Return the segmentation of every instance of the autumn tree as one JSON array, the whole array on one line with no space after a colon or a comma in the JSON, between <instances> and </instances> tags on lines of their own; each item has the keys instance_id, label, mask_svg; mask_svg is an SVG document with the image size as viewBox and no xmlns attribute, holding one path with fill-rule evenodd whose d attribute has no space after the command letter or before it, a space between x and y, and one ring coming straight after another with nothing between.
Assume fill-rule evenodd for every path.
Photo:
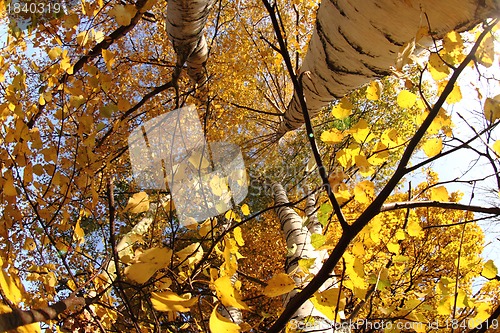
<instances>
[{"instance_id":1,"label":"autumn tree","mask_svg":"<svg viewBox=\"0 0 500 333\"><path fill-rule=\"evenodd\" d=\"M152 0L67 3L58 9L41 2L12 0L0 3L5 39L0 58L1 109L0 279L1 295L0 331L49 332L269 332L346 331L358 332L497 331L500 311L497 267L482 256L486 241L479 222L498 222L500 139L495 131L499 121L497 30L498 3L493 1L374 1L362 3L299 1L220 1ZM128 140L131 133L150 121L186 105L195 105L206 140L232 142L243 148L248 177L248 194L244 202L202 221L181 217L170 187L143 188L132 171ZM436 164L464 150L474 162L461 176L452 178ZM204 157L190 155L185 163L201 173L211 165ZM223 182L208 182L211 195L230 198L228 187ZM471 89L465 80L473 81L476 105L461 103Z\"/></svg>"}]
</instances>

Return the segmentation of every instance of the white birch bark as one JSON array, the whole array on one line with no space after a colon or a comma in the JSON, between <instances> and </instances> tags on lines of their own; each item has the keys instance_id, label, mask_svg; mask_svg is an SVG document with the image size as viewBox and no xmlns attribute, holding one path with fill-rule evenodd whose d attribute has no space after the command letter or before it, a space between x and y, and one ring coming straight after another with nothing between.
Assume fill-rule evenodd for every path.
<instances>
[{"instance_id":1,"label":"white birch bark","mask_svg":"<svg viewBox=\"0 0 500 333\"><path fill-rule=\"evenodd\" d=\"M243 323L243 315L241 310L235 307L231 306L225 306L219 305L219 313L226 318L239 325ZM229 220L224 217L222 217L219 224L219 233L225 232L227 230L231 227L231 220ZM238 273L236 271L230 278L231 284L234 288L236 282L238 279Z\"/></svg>"},{"instance_id":2,"label":"white birch bark","mask_svg":"<svg viewBox=\"0 0 500 333\"><path fill-rule=\"evenodd\" d=\"M231 306L224 306L226 307L221 306L219 311L224 317L239 325L243 323L243 315L241 310L235 307ZM231 277L230 280L233 287L234 287L236 282L238 279L238 273L234 273Z\"/></svg>"},{"instance_id":3,"label":"white birch bark","mask_svg":"<svg viewBox=\"0 0 500 333\"><path fill-rule=\"evenodd\" d=\"M154 219L155 212L158 208L158 204L154 203L150 203L150 206L144 217L127 233L122 237L116 246L116 250L118 254L118 258L120 259L126 255L128 255L132 258L134 255L133 245L148 231ZM116 276L116 268L114 260L111 260L108 264L106 270L108 277L108 282L112 283ZM168 196L160 198L161 203L167 202L170 198L169 194Z\"/></svg>"},{"instance_id":4,"label":"white birch bark","mask_svg":"<svg viewBox=\"0 0 500 333\"><path fill-rule=\"evenodd\" d=\"M317 219L314 210L315 201L314 196L309 196L306 211L309 216L309 224L305 226L302 219L291 207L285 206L277 207L276 210L284 235L288 249L295 248L295 252L287 258L285 265L285 270L288 274L295 273L292 276L295 282L298 287L303 287L306 282L298 263L300 259L315 259L315 263L309 269L310 273L316 274L322 266L322 261L327 255L326 251L316 251L311 244L311 232L318 233L322 232L321 225ZM312 302L308 300L298 309L292 318L293 322L304 329L300 332L313 332L328 333L333 332L330 320L322 313L316 309ZM274 184L272 187L274 197L275 205L285 205L289 203L285 190L281 184ZM284 300L285 304L299 292L296 289L287 294ZM305 320L308 317L315 317L315 326L308 327ZM322 289L327 286L325 284Z\"/></svg>"},{"instance_id":5,"label":"white birch bark","mask_svg":"<svg viewBox=\"0 0 500 333\"><path fill-rule=\"evenodd\" d=\"M428 26L427 15L433 34L438 38L453 30L465 31L486 18L498 15L499 11L493 1L475 0L404 0L399 1L389 0L371 0L367 1L347 0L323 0L318 10L316 24L305 58L298 74L303 78L302 82L309 115L312 119L332 101L342 97L347 93L373 80L391 74L391 67L395 66L400 48L412 41L420 27ZM277 134L281 136L288 131L296 129L305 122L296 91L277 129Z\"/></svg>"},{"instance_id":6,"label":"white birch bark","mask_svg":"<svg viewBox=\"0 0 500 333\"><path fill-rule=\"evenodd\" d=\"M169 0L167 7L167 30L169 37L173 44L174 49L177 55L177 65L180 69L187 62L187 72L190 78L195 82L199 84L203 83L206 79L205 69L204 66L208 57L208 49L204 33L204 27L206 25L208 14L212 5L212 0Z\"/></svg>"}]
</instances>

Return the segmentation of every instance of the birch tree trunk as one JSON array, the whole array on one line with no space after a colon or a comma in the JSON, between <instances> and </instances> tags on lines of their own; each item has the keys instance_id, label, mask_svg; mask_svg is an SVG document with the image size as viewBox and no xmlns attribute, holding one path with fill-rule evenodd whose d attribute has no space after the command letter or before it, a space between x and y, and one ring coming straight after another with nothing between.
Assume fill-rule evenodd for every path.
<instances>
[{"instance_id":1,"label":"birch tree trunk","mask_svg":"<svg viewBox=\"0 0 500 333\"><path fill-rule=\"evenodd\" d=\"M205 69L204 66L208 57L208 49L204 33L204 27L206 25L208 14L212 5L212 0L169 0L167 10L167 30L177 56L177 65L179 69L187 62L187 72L190 78L195 82L199 84L203 83L206 79Z\"/></svg>"},{"instance_id":2,"label":"birch tree trunk","mask_svg":"<svg viewBox=\"0 0 500 333\"><path fill-rule=\"evenodd\" d=\"M242 311L238 308L233 306L224 306L221 304L218 309L220 314L234 323L239 325L243 323L243 315ZM222 233L227 231L232 225L231 220L227 219L224 217L219 220L219 229L218 233ZM239 277L237 271L236 271L231 275L230 279L232 287L235 287L235 283L236 283Z\"/></svg>"},{"instance_id":3,"label":"birch tree trunk","mask_svg":"<svg viewBox=\"0 0 500 333\"><path fill-rule=\"evenodd\" d=\"M272 187L274 197L275 205L279 206L276 210L284 235L288 249L295 249L294 253L287 258L285 265L285 271L289 274L295 273L292 276L297 287L302 288L305 283L305 275L299 266L299 260L304 259L315 259L315 263L308 269L311 274L316 274L322 266L322 262L328 255L326 251L316 251L311 244L311 234L316 233L322 233L322 227L317 218L315 212L315 200L314 195L310 195L307 200L306 210L309 220L307 226L303 224L302 218L295 212L293 208L286 206L289 202L285 190L281 184L274 184ZM298 309L292 318L294 325L302 329L301 332L313 332L328 333L333 332L332 323L324 314L316 309L312 302L308 300ZM285 304L299 292L296 289L287 294L284 300ZM314 317L314 325L307 325L307 317ZM327 288L334 282L332 281L327 281L320 290Z\"/></svg>"},{"instance_id":4,"label":"birch tree trunk","mask_svg":"<svg viewBox=\"0 0 500 333\"><path fill-rule=\"evenodd\" d=\"M340 98L349 92L374 79L389 75L396 64L398 54L403 47L410 45L420 27L430 26L433 36L439 38L453 30L464 31L470 29L482 20L499 14L498 2L479 0L407 0L403 1L383 0L357 1L353 0L330 0L321 2L317 13L316 26L310 41L308 50L298 75L304 74L302 82L309 115L312 119L325 107L334 100ZM296 129L303 124L304 118L296 91L277 129L277 134L281 136L288 131Z\"/></svg>"}]
</instances>

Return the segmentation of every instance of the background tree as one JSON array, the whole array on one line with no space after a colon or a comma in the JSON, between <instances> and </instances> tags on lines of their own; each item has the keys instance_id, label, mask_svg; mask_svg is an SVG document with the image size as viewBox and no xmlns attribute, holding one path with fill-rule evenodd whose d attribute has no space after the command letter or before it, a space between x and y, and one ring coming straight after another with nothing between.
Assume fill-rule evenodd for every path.
<instances>
[{"instance_id":1,"label":"background tree","mask_svg":"<svg viewBox=\"0 0 500 333\"><path fill-rule=\"evenodd\" d=\"M482 260L483 237L476 221L498 218L499 145L495 130L499 120L498 97L478 85L478 98L484 106L465 122L470 131L463 133L452 128L460 112L451 108L462 96L457 80L469 64L475 68L478 81L499 82L484 75L485 67L497 66L498 58L494 51L494 21L485 20L499 10L494 2L438 3L406 1L396 8L385 2L377 9L366 3L367 19L357 19L354 9L335 2L321 5L316 17L316 2L202 2L184 17L186 2L148 1L128 2L86 1L52 17L39 17L24 31L17 25L11 12L2 16L10 25L0 60L1 104L1 201L0 206L2 330L28 324L18 330L32 331L137 332L201 332L278 331L288 325L288 331L317 330L318 315L331 325L361 322L403 324L403 331L424 331L436 323L443 332L451 329L477 332L496 327L498 279L494 262ZM127 143L129 133L149 119L186 104L196 104L208 141L231 141L243 147L250 177L250 194L242 205L200 224L184 227L178 222L168 191L139 189L132 176ZM481 177L452 179L437 175L428 166L458 150L465 150L488 166ZM296 252L299 246L282 234L283 211L310 224L313 218L311 192L318 198L316 231L304 238L310 253L329 253L323 264ZM346 65L372 59L378 69L370 73L350 73L335 93L325 90L317 99L321 103L311 108L310 83L323 82L322 72L334 78ZM495 195L488 206L445 188L451 183L471 184L473 195L483 186ZM334 65L318 56L321 38L338 42ZM299 116L307 127L282 136L290 127L286 118ZM280 182L289 203L275 199L269 189ZM425 178L415 187L404 179L425 168ZM312 304L316 311L290 320L303 303ZM398 77L368 83L373 78L388 74L394 64ZM334 28L322 29L329 12L338 16ZM414 45L426 50L418 60L409 56ZM489 281L478 287L473 285L481 275ZM191 15L198 15L195 28L187 23ZM283 307L279 294L293 296ZM372 21L376 30L357 29ZM285 258L296 261L285 273ZM357 43L357 31L363 31L363 45ZM352 327L352 331L376 331L372 328ZM369 84L334 102L363 83ZM311 117L324 107L326 111L311 121ZM9 3L0 4L5 14ZM382 14L399 10L397 15Z\"/></svg>"}]
</instances>

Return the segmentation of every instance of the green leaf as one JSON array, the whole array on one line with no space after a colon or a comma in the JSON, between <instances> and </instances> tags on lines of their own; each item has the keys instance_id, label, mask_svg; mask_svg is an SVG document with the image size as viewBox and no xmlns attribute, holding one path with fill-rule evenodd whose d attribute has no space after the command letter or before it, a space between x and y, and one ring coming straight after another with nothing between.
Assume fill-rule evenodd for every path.
<instances>
[{"instance_id":1,"label":"green leaf","mask_svg":"<svg viewBox=\"0 0 500 333\"><path fill-rule=\"evenodd\" d=\"M311 237L311 245L316 249L317 249L324 245L326 241L326 236L321 234L312 234Z\"/></svg>"}]
</instances>

